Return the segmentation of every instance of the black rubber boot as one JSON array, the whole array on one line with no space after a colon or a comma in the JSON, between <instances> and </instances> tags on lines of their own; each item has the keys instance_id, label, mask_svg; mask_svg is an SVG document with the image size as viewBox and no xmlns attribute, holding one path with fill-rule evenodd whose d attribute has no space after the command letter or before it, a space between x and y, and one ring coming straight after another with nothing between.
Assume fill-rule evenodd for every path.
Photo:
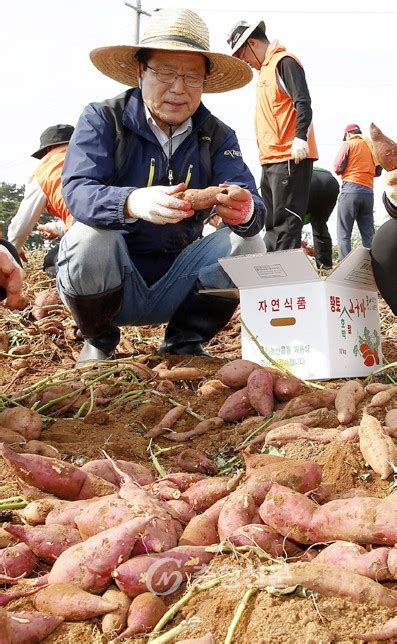
<instances>
[{"instance_id":1,"label":"black rubber boot","mask_svg":"<svg viewBox=\"0 0 397 644\"><path fill-rule=\"evenodd\" d=\"M224 328L231 318L238 305L238 300L222 297L197 293L203 287L198 282L195 287L181 304L169 322L165 332L164 340L159 349L160 354L166 353L176 355L194 355L212 357L202 349L202 343L208 341Z\"/></svg>"},{"instance_id":2,"label":"black rubber boot","mask_svg":"<svg viewBox=\"0 0 397 644\"><path fill-rule=\"evenodd\" d=\"M85 363L110 359L113 355L120 338L120 331L118 327L111 324L111 322L120 310L122 303L122 286L103 293L89 296L76 296L65 295L66 302L84 340L84 345L76 365L80 366Z\"/></svg>"}]
</instances>

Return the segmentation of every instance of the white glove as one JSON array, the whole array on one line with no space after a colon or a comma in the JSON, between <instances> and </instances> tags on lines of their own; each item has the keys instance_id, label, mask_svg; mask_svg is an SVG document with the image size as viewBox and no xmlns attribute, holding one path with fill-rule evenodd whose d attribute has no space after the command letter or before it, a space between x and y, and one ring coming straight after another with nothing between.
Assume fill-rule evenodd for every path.
<instances>
[{"instance_id":1,"label":"white glove","mask_svg":"<svg viewBox=\"0 0 397 644\"><path fill-rule=\"evenodd\" d=\"M58 220L50 221L45 224L41 224L37 225L37 229L45 240L51 240L63 236L65 233L65 228L62 220Z\"/></svg>"},{"instance_id":2,"label":"white glove","mask_svg":"<svg viewBox=\"0 0 397 644\"><path fill-rule=\"evenodd\" d=\"M144 188L137 188L127 197L126 206L128 215L127 222L129 217L133 219L141 219L154 224L164 224L177 223L182 220L192 216L194 212L191 208L191 203L173 196L177 193L185 190L185 184L179 184L175 186L155 186Z\"/></svg>"},{"instance_id":3,"label":"white glove","mask_svg":"<svg viewBox=\"0 0 397 644\"><path fill-rule=\"evenodd\" d=\"M305 140L295 137L292 142L291 155L297 165L301 160L302 160L307 158L309 150L308 144Z\"/></svg>"},{"instance_id":4,"label":"white glove","mask_svg":"<svg viewBox=\"0 0 397 644\"><path fill-rule=\"evenodd\" d=\"M385 193L389 200L393 205L397 207L397 169L387 172L385 179Z\"/></svg>"}]
</instances>

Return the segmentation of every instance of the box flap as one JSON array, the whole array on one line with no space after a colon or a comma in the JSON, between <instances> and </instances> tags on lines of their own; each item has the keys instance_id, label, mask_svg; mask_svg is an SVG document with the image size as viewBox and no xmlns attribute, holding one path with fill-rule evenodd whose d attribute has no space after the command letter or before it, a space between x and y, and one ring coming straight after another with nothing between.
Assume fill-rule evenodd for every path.
<instances>
[{"instance_id":1,"label":"box flap","mask_svg":"<svg viewBox=\"0 0 397 644\"><path fill-rule=\"evenodd\" d=\"M230 289L201 289L197 292L200 294L216 296L222 298L234 299L239 300L240 298L239 290L236 288L232 288Z\"/></svg>"},{"instance_id":2,"label":"box flap","mask_svg":"<svg viewBox=\"0 0 397 644\"><path fill-rule=\"evenodd\" d=\"M220 258L219 262L237 286L241 288L286 284L290 284L317 281L321 279L313 265L303 250L299 249L293 249L282 251Z\"/></svg>"},{"instance_id":3,"label":"box flap","mask_svg":"<svg viewBox=\"0 0 397 644\"><path fill-rule=\"evenodd\" d=\"M363 288L376 291L377 289L372 270L370 255L369 249L362 247L358 247L343 259L326 279L326 281L341 284L355 288Z\"/></svg>"}]
</instances>

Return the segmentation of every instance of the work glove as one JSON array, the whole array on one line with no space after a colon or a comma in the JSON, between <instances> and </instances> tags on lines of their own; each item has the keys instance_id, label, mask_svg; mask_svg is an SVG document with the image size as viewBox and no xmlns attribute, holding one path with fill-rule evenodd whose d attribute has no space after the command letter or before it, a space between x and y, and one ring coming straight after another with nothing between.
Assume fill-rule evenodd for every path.
<instances>
[{"instance_id":1,"label":"work glove","mask_svg":"<svg viewBox=\"0 0 397 644\"><path fill-rule=\"evenodd\" d=\"M155 186L135 189L128 197L126 203L126 208L127 212L126 223L130 220L142 219L151 223L160 225L176 223L191 216L195 213L191 208L190 202L180 199L175 196L178 193L183 192L187 187L182 183L175 186Z\"/></svg>"},{"instance_id":2,"label":"work glove","mask_svg":"<svg viewBox=\"0 0 397 644\"><path fill-rule=\"evenodd\" d=\"M397 207L397 169L387 172L385 179L385 192L387 197L393 206Z\"/></svg>"},{"instance_id":3,"label":"work glove","mask_svg":"<svg viewBox=\"0 0 397 644\"><path fill-rule=\"evenodd\" d=\"M41 224L37 225L37 229L40 233L43 238L47 240L52 240L57 238L63 236L65 232L64 225L61 219L56 221L52 221L45 224Z\"/></svg>"},{"instance_id":4,"label":"work glove","mask_svg":"<svg viewBox=\"0 0 397 644\"><path fill-rule=\"evenodd\" d=\"M304 140L297 137L295 137L292 142L291 155L297 165L301 160L307 159L308 155L309 149L307 141Z\"/></svg>"},{"instance_id":5,"label":"work glove","mask_svg":"<svg viewBox=\"0 0 397 644\"><path fill-rule=\"evenodd\" d=\"M217 200L220 204L215 207L216 214L227 224L236 226L246 224L252 217L254 210L254 202L251 193L247 190L237 185L225 184L220 184L220 189L224 188L228 192L217 194Z\"/></svg>"}]
</instances>

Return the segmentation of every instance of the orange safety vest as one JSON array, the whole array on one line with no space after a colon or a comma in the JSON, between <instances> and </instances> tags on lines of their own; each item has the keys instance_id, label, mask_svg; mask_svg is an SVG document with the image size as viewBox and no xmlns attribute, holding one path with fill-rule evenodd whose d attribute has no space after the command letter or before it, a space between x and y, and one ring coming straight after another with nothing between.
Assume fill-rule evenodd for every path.
<instances>
[{"instance_id":1,"label":"orange safety vest","mask_svg":"<svg viewBox=\"0 0 397 644\"><path fill-rule=\"evenodd\" d=\"M61 175L68 144L64 144L55 147L47 153L33 173L47 199L47 212L62 219L67 229L73 224L73 218L65 203L61 190L62 186Z\"/></svg>"},{"instance_id":2,"label":"orange safety vest","mask_svg":"<svg viewBox=\"0 0 397 644\"><path fill-rule=\"evenodd\" d=\"M370 141L366 140L361 134L356 134L347 141L349 148L347 164L341 175L343 181L353 182L373 189L374 179L376 171L376 161L372 149Z\"/></svg>"},{"instance_id":3,"label":"orange safety vest","mask_svg":"<svg viewBox=\"0 0 397 644\"><path fill-rule=\"evenodd\" d=\"M290 97L280 83L280 78L276 68L279 61L286 56L292 57L301 66L300 61L276 41L269 45L260 72L257 87L256 110L255 127L261 165L266 164L283 162L292 158L291 151L292 144L296 131L296 110ZM319 159L312 124L308 131L309 158L315 160Z\"/></svg>"}]
</instances>

